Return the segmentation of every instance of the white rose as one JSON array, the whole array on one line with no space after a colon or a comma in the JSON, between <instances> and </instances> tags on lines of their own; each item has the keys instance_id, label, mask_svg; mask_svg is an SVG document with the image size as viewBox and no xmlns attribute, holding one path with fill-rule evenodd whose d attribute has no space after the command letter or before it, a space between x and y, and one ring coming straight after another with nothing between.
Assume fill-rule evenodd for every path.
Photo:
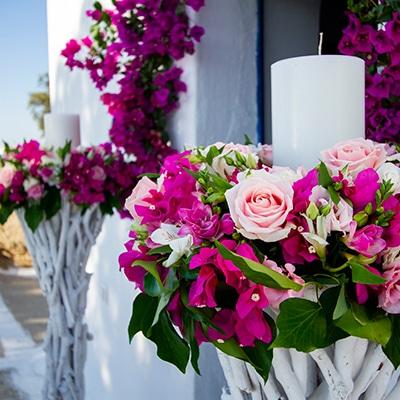
<instances>
[{"instance_id":1,"label":"white rose","mask_svg":"<svg viewBox=\"0 0 400 400\"><path fill-rule=\"evenodd\" d=\"M389 181L390 180L393 184L394 195L400 193L400 168L395 165L391 163L385 163L379 167L377 171L378 175L380 176L381 180Z\"/></svg>"}]
</instances>

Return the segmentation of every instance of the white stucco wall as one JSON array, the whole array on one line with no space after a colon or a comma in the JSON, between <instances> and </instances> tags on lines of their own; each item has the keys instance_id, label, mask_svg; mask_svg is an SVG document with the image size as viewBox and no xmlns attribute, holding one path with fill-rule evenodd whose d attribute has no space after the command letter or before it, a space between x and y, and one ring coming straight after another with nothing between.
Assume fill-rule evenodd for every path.
<instances>
[{"instance_id":1,"label":"white stucco wall","mask_svg":"<svg viewBox=\"0 0 400 400\"><path fill-rule=\"evenodd\" d=\"M214 379L218 372L215 365L210 369L206 362L212 357L213 364L218 364L214 355L202 356L203 378L195 380L192 370L185 377L173 367L156 359L154 344L137 337L132 345L128 345L127 328L134 293L132 286L118 270L117 258L127 237L128 223L115 216L106 220L103 230L90 256L88 270L94 273L88 295L88 305L86 317L93 340L89 344L87 361L85 369L87 400L116 400L128 398L142 400L217 400L220 396L221 377ZM198 22L206 28L207 34L196 56L183 61L188 92L182 99L182 107L174 116L171 122L174 145L180 149L183 145L205 144L220 140L242 141L245 134L255 137L256 117L255 50L256 26L255 21L256 13L255 0L219 0L214 2L208 1L206 8L197 16ZM70 72L64 65L60 52L70 38L87 35L88 21L84 11L92 3L79 0L48 0L49 64L50 92L53 112L80 113L83 144L98 143L107 140L107 133L111 122L88 75L81 71Z\"/></svg>"}]
</instances>

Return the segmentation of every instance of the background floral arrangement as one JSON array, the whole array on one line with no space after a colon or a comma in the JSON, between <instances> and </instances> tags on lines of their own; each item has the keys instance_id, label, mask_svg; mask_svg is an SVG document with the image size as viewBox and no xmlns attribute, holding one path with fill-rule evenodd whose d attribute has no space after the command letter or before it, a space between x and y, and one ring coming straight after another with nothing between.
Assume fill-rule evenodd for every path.
<instances>
[{"instance_id":1,"label":"background floral arrangement","mask_svg":"<svg viewBox=\"0 0 400 400\"><path fill-rule=\"evenodd\" d=\"M358 1L348 0L349 15L349 24L344 31L343 37L339 45L339 49L342 54L356 56L363 58L366 64L366 133L368 138L381 142L389 141L399 143L400 119L400 0L387 0L380 2L369 0Z\"/></svg>"},{"instance_id":2,"label":"background floral arrangement","mask_svg":"<svg viewBox=\"0 0 400 400\"><path fill-rule=\"evenodd\" d=\"M134 301L129 333L131 339L139 331L157 344L159 356L185 371L189 358L197 372L198 346L203 342L211 342L222 351L252 364L263 377L267 379L274 347L294 348L306 352L325 347L349 335L366 338L382 345L386 354L396 367L400 364L399 338L400 331L400 154L393 147L363 139L340 143L321 154L322 163L310 171L269 166L270 148L219 143L206 148L199 148L168 157L156 182L143 177L125 204L135 221L125 252L120 257L119 262L126 275L142 292ZM179 328L179 336L173 325Z\"/></svg>"},{"instance_id":3,"label":"background floral arrangement","mask_svg":"<svg viewBox=\"0 0 400 400\"><path fill-rule=\"evenodd\" d=\"M84 211L89 207L95 204L99 205L103 214L112 214L113 209L121 209L124 201L128 195L138 175L138 168L136 163L127 161L121 151L114 148L110 143L84 148L82 147L71 149L70 144L54 151L43 147L35 139L12 148L6 144L0 160L0 224L5 223L14 210L21 207L25 209L25 218L29 227L34 231L43 219L49 219L57 213L61 207L63 198L71 202Z\"/></svg>"},{"instance_id":4,"label":"background floral arrangement","mask_svg":"<svg viewBox=\"0 0 400 400\"><path fill-rule=\"evenodd\" d=\"M113 118L110 137L115 145L136 156L138 166L142 166L144 172L158 172L161 161L168 155L174 152L168 143L167 116L177 108L180 94L186 91L186 84L181 80L182 70L174 64L187 54L193 54L195 50L195 42L199 42L205 30L198 26L191 26L186 7L187 5L197 12L204 4L204 0L169 0L160 2L159 0L115 0L113 10L104 9L98 1L94 2L94 9L88 11L87 15L94 21L90 30L90 35L79 41L74 39L68 42L62 54L66 59L66 64L71 68L79 68L88 70L93 81L102 94L102 99ZM117 81L117 92L106 91L109 81Z\"/></svg>"}]
</instances>

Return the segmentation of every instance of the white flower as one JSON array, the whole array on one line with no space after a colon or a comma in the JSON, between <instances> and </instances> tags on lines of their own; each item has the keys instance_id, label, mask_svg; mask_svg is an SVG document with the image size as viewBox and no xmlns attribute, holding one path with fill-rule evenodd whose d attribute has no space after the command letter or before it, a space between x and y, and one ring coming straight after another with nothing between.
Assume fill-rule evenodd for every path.
<instances>
[{"instance_id":1,"label":"white flower","mask_svg":"<svg viewBox=\"0 0 400 400\"><path fill-rule=\"evenodd\" d=\"M32 177L28 177L24 182L23 185L24 189L26 192L32 187L40 183L39 182L37 179L36 179Z\"/></svg>"},{"instance_id":2,"label":"white flower","mask_svg":"<svg viewBox=\"0 0 400 400\"><path fill-rule=\"evenodd\" d=\"M213 159L211 167L214 172L223 177L230 176L235 171L236 167L233 165L229 165L230 164L235 164L239 162L238 157L242 158L248 168L256 168L258 161L257 150L255 146L251 145L243 145L241 144L217 142L201 151L202 155L206 156L211 148L211 147L215 147L220 150L223 147L221 154L217 156ZM231 161L229 164L227 160Z\"/></svg>"},{"instance_id":3,"label":"white flower","mask_svg":"<svg viewBox=\"0 0 400 400\"><path fill-rule=\"evenodd\" d=\"M167 260L162 264L166 267L169 267L178 261L182 257L185 255L187 256L191 254L191 248L193 244L193 237L189 234L182 237L178 235L179 228L174 225L170 224L161 224L161 227L153 232L150 237L150 238L154 243L162 245L169 245L172 250Z\"/></svg>"},{"instance_id":4,"label":"white flower","mask_svg":"<svg viewBox=\"0 0 400 400\"><path fill-rule=\"evenodd\" d=\"M295 171L289 167L273 166L268 172L273 175L278 177L284 181L288 182L288 183L292 184L303 177L303 176L300 169L299 169Z\"/></svg>"},{"instance_id":5,"label":"white flower","mask_svg":"<svg viewBox=\"0 0 400 400\"><path fill-rule=\"evenodd\" d=\"M326 229L328 234L333 231L341 232L344 234L350 231L350 224L353 218L353 209L345 200L341 199L337 205L331 200L329 193L326 189L321 186L315 186L312 190L310 201L315 204L320 208L329 207L330 209L329 213L325 215L325 221Z\"/></svg>"},{"instance_id":6,"label":"white flower","mask_svg":"<svg viewBox=\"0 0 400 400\"><path fill-rule=\"evenodd\" d=\"M394 193L392 194L399 194L400 192L400 168L395 165L392 163L385 163L379 167L377 171L378 175L380 176L381 180L389 181L390 180L392 182L393 186Z\"/></svg>"}]
</instances>

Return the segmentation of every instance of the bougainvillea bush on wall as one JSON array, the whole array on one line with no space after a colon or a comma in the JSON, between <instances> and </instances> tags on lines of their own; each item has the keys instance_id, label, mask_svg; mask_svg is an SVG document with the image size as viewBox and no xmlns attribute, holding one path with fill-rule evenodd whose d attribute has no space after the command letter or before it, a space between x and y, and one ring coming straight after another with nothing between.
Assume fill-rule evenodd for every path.
<instances>
[{"instance_id":1,"label":"bougainvillea bush on wall","mask_svg":"<svg viewBox=\"0 0 400 400\"><path fill-rule=\"evenodd\" d=\"M400 2L396 0L379 2L371 1L348 1L349 9L349 24L344 31L343 37L339 45L339 50L343 54L362 57L366 63L366 135L370 138L382 142L388 141L400 143Z\"/></svg>"},{"instance_id":2,"label":"bougainvillea bush on wall","mask_svg":"<svg viewBox=\"0 0 400 400\"><path fill-rule=\"evenodd\" d=\"M93 21L90 31L90 35L81 40L71 40L62 53L69 67L87 69L97 88L102 92L102 99L113 119L110 136L115 145L136 156L138 166L142 167L144 172L158 171L160 163L165 157L173 152L168 143L167 116L178 106L180 94L186 91L186 86L181 78L183 70L175 65L176 61L181 59L187 54L194 54L196 42L200 41L204 31L200 26L191 26L186 6L198 11L203 5L205 0L115 0L113 9L104 9L99 2L94 2L94 8L86 13ZM113 91L106 86L112 81L116 83L117 89Z\"/></svg>"},{"instance_id":3,"label":"bougainvillea bush on wall","mask_svg":"<svg viewBox=\"0 0 400 400\"><path fill-rule=\"evenodd\" d=\"M397 343L400 332L400 157L395 148L362 138L341 143L321 154L322 163L310 170L269 167L269 149L221 143L171 156L165 160L159 177L155 182L146 177L141 180L125 204L135 221L125 251L120 257L120 265L126 275L142 292L134 301L129 333L131 338L139 331L158 345L158 355L184 371L190 359L196 370L200 343L210 342L223 352L251 363L264 378L268 377L274 347L293 348L305 352L326 347L350 335L368 339L382 345L386 354L397 368L400 363L400 350Z\"/></svg>"}]
</instances>

